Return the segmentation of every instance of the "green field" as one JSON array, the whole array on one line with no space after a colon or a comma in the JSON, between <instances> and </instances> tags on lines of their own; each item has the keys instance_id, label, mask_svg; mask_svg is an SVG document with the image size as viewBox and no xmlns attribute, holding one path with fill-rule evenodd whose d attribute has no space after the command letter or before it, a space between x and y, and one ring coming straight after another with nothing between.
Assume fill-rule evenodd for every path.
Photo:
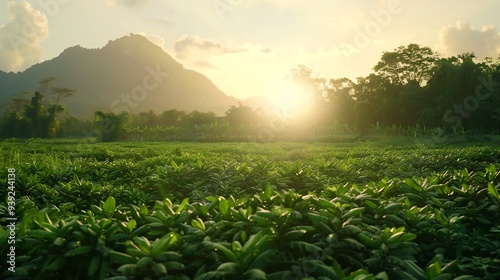
<instances>
[{"instance_id":1,"label":"green field","mask_svg":"<svg viewBox=\"0 0 500 280\"><path fill-rule=\"evenodd\" d=\"M500 144L488 143L436 145L363 142L335 144L277 143L88 143L82 140L0 141L2 187L0 194L4 202L0 207L1 279L12 279L172 279L500 279ZM15 274L9 270L10 239L13 233L8 226L12 217L17 217L15 235ZM15 182L4 184L10 174L15 174Z\"/></svg>"}]
</instances>

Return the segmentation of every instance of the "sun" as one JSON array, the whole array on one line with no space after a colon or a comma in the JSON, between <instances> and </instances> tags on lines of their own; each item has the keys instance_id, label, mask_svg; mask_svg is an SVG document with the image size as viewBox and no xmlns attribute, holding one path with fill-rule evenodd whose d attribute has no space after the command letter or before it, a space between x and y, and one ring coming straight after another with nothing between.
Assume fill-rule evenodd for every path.
<instances>
[{"instance_id":1,"label":"sun","mask_svg":"<svg viewBox=\"0 0 500 280\"><path fill-rule=\"evenodd\" d=\"M281 112L289 117L299 117L303 115L308 112L311 107L311 103L312 99L309 93L306 92L302 89L296 85L288 84L284 86L276 93L270 98L273 103Z\"/></svg>"}]
</instances>

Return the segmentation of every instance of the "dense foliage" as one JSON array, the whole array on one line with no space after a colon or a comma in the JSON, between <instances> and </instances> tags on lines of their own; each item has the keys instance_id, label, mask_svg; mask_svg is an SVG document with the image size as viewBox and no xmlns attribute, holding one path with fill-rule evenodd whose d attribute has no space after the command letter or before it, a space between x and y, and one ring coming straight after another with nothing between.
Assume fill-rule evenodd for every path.
<instances>
[{"instance_id":1,"label":"dense foliage","mask_svg":"<svg viewBox=\"0 0 500 280\"><path fill-rule=\"evenodd\" d=\"M28 142L4 142L0 143L2 162L0 176L7 178L7 168L16 167L16 214L18 218L16 241L16 275L8 274L5 261L1 261L2 279L45 279L53 277L64 279L387 279L498 279L500 275L500 151L498 145L429 146L418 144L399 146L381 146L366 144L329 145L325 144L252 144L248 143L206 144L172 144L152 143L88 144L75 141L34 141ZM0 221L4 226L7 209L3 204L0 208ZM8 232L4 227L0 232L0 242L6 245ZM2 245L0 252L3 259L9 249ZM1 188L2 200L7 194L7 188Z\"/></svg>"},{"instance_id":2,"label":"dense foliage","mask_svg":"<svg viewBox=\"0 0 500 280\"><path fill-rule=\"evenodd\" d=\"M39 81L41 91L35 91L34 96L29 100L21 98L13 99L12 109L7 111L0 126L0 137L14 137L27 138L31 137L50 138L57 136L60 128L60 120L58 116L65 111L65 107L61 104L61 100L74 94L76 90L63 87L52 87L49 92L50 85L58 78L50 77ZM83 123L79 119L78 123Z\"/></svg>"}]
</instances>

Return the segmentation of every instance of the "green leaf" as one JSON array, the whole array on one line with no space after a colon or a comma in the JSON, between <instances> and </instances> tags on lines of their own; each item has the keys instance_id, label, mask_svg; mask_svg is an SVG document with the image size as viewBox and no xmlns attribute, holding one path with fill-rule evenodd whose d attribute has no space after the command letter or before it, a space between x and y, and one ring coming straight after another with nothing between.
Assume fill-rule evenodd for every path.
<instances>
[{"instance_id":1,"label":"green leaf","mask_svg":"<svg viewBox=\"0 0 500 280\"><path fill-rule=\"evenodd\" d=\"M488 182L488 193L494 197L500 202L500 195L496 189L491 182Z\"/></svg>"},{"instance_id":2,"label":"green leaf","mask_svg":"<svg viewBox=\"0 0 500 280\"><path fill-rule=\"evenodd\" d=\"M222 214L222 215L227 216L227 215L229 211L229 201L224 198L220 198L219 203L219 209Z\"/></svg>"},{"instance_id":3,"label":"green leaf","mask_svg":"<svg viewBox=\"0 0 500 280\"><path fill-rule=\"evenodd\" d=\"M151 247L151 256L154 258L160 254L161 253L168 250L169 247L173 244L177 242L178 238L177 234L172 232L165 235L165 236L158 240L153 243Z\"/></svg>"},{"instance_id":4,"label":"green leaf","mask_svg":"<svg viewBox=\"0 0 500 280\"><path fill-rule=\"evenodd\" d=\"M375 280L389 280L389 278L386 272L384 271L382 272L381 272L376 275L375 276Z\"/></svg>"},{"instance_id":5,"label":"green leaf","mask_svg":"<svg viewBox=\"0 0 500 280\"><path fill-rule=\"evenodd\" d=\"M160 222L164 225L168 227L169 227L173 224L174 220L174 218L170 215L168 215L165 211L161 210L160 210L156 212L156 217L159 218Z\"/></svg>"},{"instance_id":6,"label":"green leaf","mask_svg":"<svg viewBox=\"0 0 500 280\"><path fill-rule=\"evenodd\" d=\"M168 261L164 263L167 269L170 270L179 271L184 269L185 268L184 264L181 263L177 261Z\"/></svg>"},{"instance_id":7,"label":"green leaf","mask_svg":"<svg viewBox=\"0 0 500 280\"><path fill-rule=\"evenodd\" d=\"M382 218L386 220L394 223L398 225L403 225L404 223L404 221L402 219L395 215L391 214L386 214L388 215L384 215Z\"/></svg>"},{"instance_id":8,"label":"green leaf","mask_svg":"<svg viewBox=\"0 0 500 280\"><path fill-rule=\"evenodd\" d=\"M337 276L338 278L343 279L345 278L345 275L343 270L339 263L338 263L336 259L333 259L332 262L332 268Z\"/></svg>"},{"instance_id":9,"label":"green leaf","mask_svg":"<svg viewBox=\"0 0 500 280\"><path fill-rule=\"evenodd\" d=\"M396 243L401 239L404 234L404 232L396 232L393 234L385 241L386 245L392 245Z\"/></svg>"},{"instance_id":10,"label":"green leaf","mask_svg":"<svg viewBox=\"0 0 500 280\"><path fill-rule=\"evenodd\" d=\"M226 257L230 262L236 262L237 260L236 255L231 251L227 248L221 244L212 242L210 241L204 241L203 244L211 249L213 249L216 251L221 251Z\"/></svg>"},{"instance_id":11,"label":"green leaf","mask_svg":"<svg viewBox=\"0 0 500 280\"><path fill-rule=\"evenodd\" d=\"M111 196L109 196L106 200L104 204L103 205L103 212L104 212L106 216L111 217L115 211L116 204L116 200Z\"/></svg>"},{"instance_id":12,"label":"green leaf","mask_svg":"<svg viewBox=\"0 0 500 280\"><path fill-rule=\"evenodd\" d=\"M91 259L87 273L87 277L90 277L94 276L101 264L101 258L98 256L93 256Z\"/></svg>"},{"instance_id":13,"label":"green leaf","mask_svg":"<svg viewBox=\"0 0 500 280\"><path fill-rule=\"evenodd\" d=\"M369 200L364 200L363 204L364 203L367 206L372 209L378 209L378 206L373 202Z\"/></svg>"},{"instance_id":14,"label":"green leaf","mask_svg":"<svg viewBox=\"0 0 500 280\"><path fill-rule=\"evenodd\" d=\"M64 239L62 237L58 237L54 240L53 244L56 246L60 246L64 244Z\"/></svg>"},{"instance_id":15,"label":"green leaf","mask_svg":"<svg viewBox=\"0 0 500 280\"><path fill-rule=\"evenodd\" d=\"M51 240L56 238L57 237L57 233L44 230L32 230L28 232L28 235L34 238L43 239L47 239Z\"/></svg>"},{"instance_id":16,"label":"green leaf","mask_svg":"<svg viewBox=\"0 0 500 280\"><path fill-rule=\"evenodd\" d=\"M135 229L131 234L131 236L140 236L144 234L150 230L150 226L146 224L147 225L143 225L140 227Z\"/></svg>"},{"instance_id":17,"label":"green leaf","mask_svg":"<svg viewBox=\"0 0 500 280\"><path fill-rule=\"evenodd\" d=\"M328 220L328 218L317 213L310 212L306 213L306 214L310 220L314 223L327 222Z\"/></svg>"},{"instance_id":18,"label":"green leaf","mask_svg":"<svg viewBox=\"0 0 500 280\"><path fill-rule=\"evenodd\" d=\"M441 274L441 266L439 262L440 261L437 261L429 265L426 271L427 278L429 279L433 279L437 276Z\"/></svg>"},{"instance_id":19,"label":"green leaf","mask_svg":"<svg viewBox=\"0 0 500 280\"><path fill-rule=\"evenodd\" d=\"M289 240L297 240L301 238L301 237L305 235L306 231L307 230L291 230L287 232L283 235L283 236L284 239Z\"/></svg>"},{"instance_id":20,"label":"green leaf","mask_svg":"<svg viewBox=\"0 0 500 280\"><path fill-rule=\"evenodd\" d=\"M204 221L200 219L202 218L197 217L191 221L191 224L192 226L197 228L203 231L205 231L205 226L203 222Z\"/></svg>"},{"instance_id":21,"label":"green leaf","mask_svg":"<svg viewBox=\"0 0 500 280\"><path fill-rule=\"evenodd\" d=\"M167 269L164 264L160 263L155 263L151 268L155 276L159 277L167 274Z\"/></svg>"},{"instance_id":22,"label":"green leaf","mask_svg":"<svg viewBox=\"0 0 500 280\"><path fill-rule=\"evenodd\" d=\"M140 250L133 248L127 248L127 250L126 250L129 255L134 257L141 258L149 255L149 250L148 253L147 253L141 250ZM135 264L135 261L134 262Z\"/></svg>"},{"instance_id":23,"label":"green leaf","mask_svg":"<svg viewBox=\"0 0 500 280\"><path fill-rule=\"evenodd\" d=\"M140 237L136 237L133 239L134 243L138 245L141 250L147 254L149 254L151 251L151 244L149 240L146 237L142 236Z\"/></svg>"},{"instance_id":24,"label":"green leaf","mask_svg":"<svg viewBox=\"0 0 500 280\"><path fill-rule=\"evenodd\" d=\"M351 273L348 277L344 278L346 280L364 280L373 279L373 275L364 269L360 269Z\"/></svg>"},{"instance_id":25,"label":"green leaf","mask_svg":"<svg viewBox=\"0 0 500 280\"><path fill-rule=\"evenodd\" d=\"M336 272L333 267L327 266L320 262L316 263L312 264L314 265L309 265L307 266L315 270L317 275L323 276L327 278L328 279L339 279L339 278Z\"/></svg>"},{"instance_id":26,"label":"green leaf","mask_svg":"<svg viewBox=\"0 0 500 280\"><path fill-rule=\"evenodd\" d=\"M271 198L273 191L272 186L271 188L270 184L266 184L264 190L263 195L264 193L264 197L267 201L268 200Z\"/></svg>"},{"instance_id":27,"label":"green leaf","mask_svg":"<svg viewBox=\"0 0 500 280\"><path fill-rule=\"evenodd\" d=\"M358 227L354 225L347 225L342 228L342 232L348 235L354 235L361 232L362 230Z\"/></svg>"},{"instance_id":28,"label":"green leaf","mask_svg":"<svg viewBox=\"0 0 500 280\"><path fill-rule=\"evenodd\" d=\"M138 262L137 260L137 266L145 268L151 266L154 262L152 258L148 256L144 256L146 257L142 257Z\"/></svg>"},{"instance_id":29,"label":"green leaf","mask_svg":"<svg viewBox=\"0 0 500 280\"><path fill-rule=\"evenodd\" d=\"M406 184L419 194L421 193L423 189L422 188L416 178L407 178L405 181Z\"/></svg>"},{"instance_id":30,"label":"green leaf","mask_svg":"<svg viewBox=\"0 0 500 280\"><path fill-rule=\"evenodd\" d=\"M272 223L272 221L267 218L256 215L252 215L250 218L255 224L256 225L260 227L266 227L271 225Z\"/></svg>"},{"instance_id":31,"label":"green leaf","mask_svg":"<svg viewBox=\"0 0 500 280\"><path fill-rule=\"evenodd\" d=\"M144 216L148 214L149 212L149 211L146 205L143 204L139 210L139 214L143 215Z\"/></svg>"},{"instance_id":32,"label":"green leaf","mask_svg":"<svg viewBox=\"0 0 500 280\"><path fill-rule=\"evenodd\" d=\"M127 224L127 228L128 228L131 233L135 227L136 227L137 223L135 219L131 219Z\"/></svg>"},{"instance_id":33,"label":"green leaf","mask_svg":"<svg viewBox=\"0 0 500 280\"><path fill-rule=\"evenodd\" d=\"M408 260L406 260L402 262L403 267L406 268L406 272L417 279L427 279L425 272L419 267L415 264L415 262Z\"/></svg>"},{"instance_id":34,"label":"green leaf","mask_svg":"<svg viewBox=\"0 0 500 280\"><path fill-rule=\"evenodd\" d=\"M319 204L322 208L325 208L329 211L333 213L337 213L340 211L336 204L323 198L319 198L318 200Z\"/></svg>"},{"instance_id":35,"label":"green leaf","mask_svg":"<svg viewBox=\"0 0 500 280\"><path fill-rule=\"evenodd\" d=\"M345 242L349 247L354 249L357 250L364 250L365 248L365 246L358 241L354 239L350 238L345 238L341 240L343 241L341 242Z\"/></svg>"},{"instance_id":36,"label":"green leaf","mask_svg":"<svg viewBox=\"0 0 500 280\"><path fill-rule=\"evenodd\" d=\"M176 213L178 214L181 213L187 204L189 200L189 198L185 198L178 207L175 212Z\"/></svg>"},{"instance_id":37,"label":"green leaf","mask_svg":"<svg viewBox=\"0 0 500 280\"><path fill-rule=\"evenodd\" d=\"M138 275L139 275L140 269L140 268L138 265L134 264L126 264L121 266L116 270L119 272L123 275L129 276Z\"/></svg>"},{"instance_id":38,"label":"green leaf","mask_svg":"<svg viewBox=\"0 0 500 280\"><path fill-rule=\"evenodd\" d=\"M181 253L173 251L165 251L167 252L163 252L157 256L155 260L163 262L164 261L182 261L182 259L183 255ZM196 247L197 245L198 244L193 245Z\"/></svg>"},{"instance_id":39,"label":"green leaf","mask_svg":"<svg viewBox=\"0 0 500 280\"><path fill-rule=\"evenodd\" d=\"M246 253L253 250L258 249L257 245L259 241L263 240L263 239L268 237L266 236L263 237L262 231L261 231L256 234L250 236L247 242L243 245L242 252Z\"/></svg>"},{"instance_id":40,"label":"green leaf","mask_svg":"<svg viewBox=\"0 0 500 280\"><path fill-rule=\"evenodd\" d=\"M256 268L252 268L254 269L247 270L245 274L245 279L258 280L267 280L266 273L260 269Z\"/></svg>"},{"instance_id":41,"label":"green leaf","mask_svg":"<svg viewBox=\"0 0 500 280\"><path fill-rule=\"evenodd\" d=\"M134 257L128 254L111 250L109 252L110 257L115 261L120 264L132 264L136 263L137 259Z\"/></svg>"},{"instance_id":42,"label":"green leaf","mask_svg":"<svg viewBox=\"0 0 500 280\"><path fill-rule=\"evenodd\" d=\"M218 266L217 270L220 271L237 272L238 266L238 264L234 262L225 262Z\"/></svg>"},{"instance_id":43,"label":"green leaf","mask_svg":"<svg viewBox=\"0 0 500 280\"><path fill-rule=\"evenodd\" d=\"M365 207L358 207L356 208L350 209L350 210L342 215L342 219L346 220L352 217L357 216L358 216L365 211Z\"/></svg>"}]
</instances>

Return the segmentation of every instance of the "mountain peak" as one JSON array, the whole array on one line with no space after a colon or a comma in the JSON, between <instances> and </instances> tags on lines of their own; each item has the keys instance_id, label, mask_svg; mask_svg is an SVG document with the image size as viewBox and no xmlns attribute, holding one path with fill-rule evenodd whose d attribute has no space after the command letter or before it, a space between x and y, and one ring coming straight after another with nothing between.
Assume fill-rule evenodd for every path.
<instances>
[{"instance_id":1,"label":"mountain peak","mask_svg":"<svg viewBox=\"0 0 500 280\"><path fill-rule=\"evenodd\" d=\"M144 36L139 34L132 34L131 32L131 34L123 36L114 40L109 40L107 44L103 47L103 49L110 48L114 49L123 48L127 48L131 45L135 45L136 46L140 45L146 47L151 47L151 48L155 47L161 49L156 45L150 41Z\"/></svg>"},{"instance_id":2,"label":"mountain peak","mask_svg":"<svg viewBox=\"0 0 500 280\"><path fill-rule=\"evenodd\" d=\"M185 69L182 65L165 52L162 48L151 42L144 36L137 34L131 34L109 41L103 48L89 49L77 45L66 49L57 57L33 66L25 71L14 75L0 75L0 99L7 100L14 98L17 92L38 90L38 81L53 76L59 78L52 86L63 86L78 90L77 94L62 101L68 109L69 113L78 117L89 118L98 110L120 113L126 111L133 113L151 110L159 113L171 109L175 109L187 111L211 111L221 115L232 105L237 104L237 99L226 95L219 89L205 76L195 71Z\"/></svg>"}]
</instances>

